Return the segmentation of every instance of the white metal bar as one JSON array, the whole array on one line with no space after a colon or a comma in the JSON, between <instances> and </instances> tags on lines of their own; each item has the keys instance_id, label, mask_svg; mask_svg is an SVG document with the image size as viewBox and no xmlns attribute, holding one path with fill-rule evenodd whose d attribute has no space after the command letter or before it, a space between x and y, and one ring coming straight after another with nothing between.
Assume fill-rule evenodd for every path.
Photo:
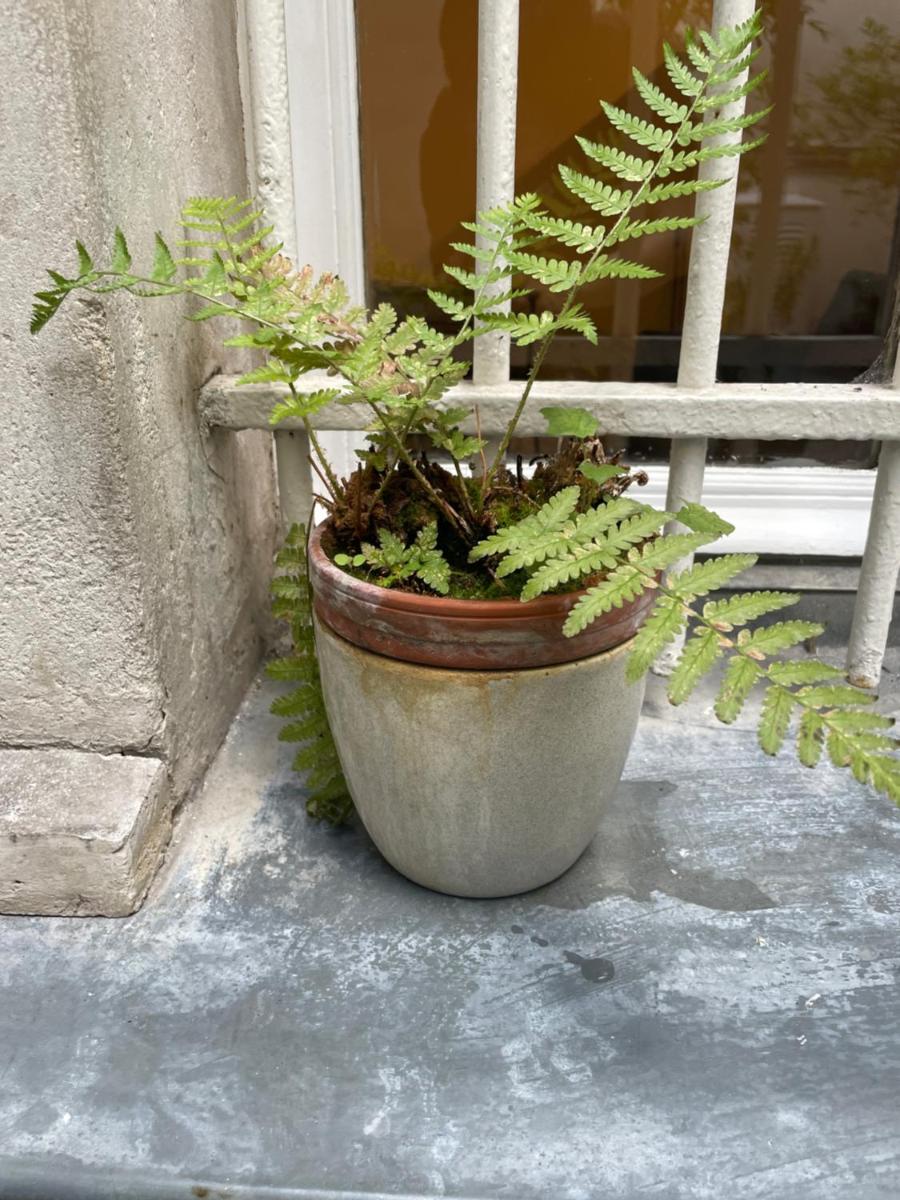
<instances>
[{"instance_id":1,"label":"white metal bar","mask_svg":"<svg viewBox=\"0 0 900 1200\"><path fill-rule=\"evenodd\" d=\"M726 180L719 188L698 194L694 214L705 219L692 233L684 324L679 362L678 381L680 386L696 388L709 386L715 382L727 270L731 240L739 161L738 157L724 157L705 161L699 167L699 177L705 180L718 179ZM713 31L738 24L750 18L755 8L755 0L715 0L713 18ZM740 142L743 134L739 131L704 140L703 145L710 146ZM729 119L743 115L746 101L742 98L723 109L722 115ZM746 71L727 86L734 87L743 83L747 76Z\"/></svg>"},{"instance_id":2,"label":"white metal bar","mask_svg":"<svg viewBox=\"0 0 900 1200\"><path fill-rule=\"evenodd\" d=\"M296 523L307 524L311 516L313 505L313 489L311 469L309 461L309 442L306 433L298 431L277 430L274 435L277 468L278 472L280 508L283 533Z\"/></svg>"},{"instance_id":3,"label":"white metal bar","mask_svg":"<svg viewBox=\"0 0 900 1200\"><path fill-rule=\"evenodd\" d=\"M248 175L253 192L263 203L289 258L296 259L287 59L283 0L240 0L238 8L239 30L238 45L244 109Z\"/></svg>"},{"instance_id":4,"label":"white metal bar","mask_svg":"<svg viewBox=\"0 0 900 1200\"><path fill-rule=\"evenodd\" d=\"M724 157L701 162L698 174L701 179L725 180L718 189L697 194L695 215L706 219L692 233L685 311L677 381L681 388L707 388L715 382L739 165L739 158ZM707 445L704 437L676 438L671 444L668 510L675 511L685 503L701 501ZM755 0L714 0L712 32L738 24L750 18L755 8ZM655 668L663 674L670 671L680 652L681 642L680 638L663 652ZM739 142L743 134L739 131L705 139L703 145L718 145ZM727 119L742 116L746 101L742 98L721 110ZM672 567L675 572L690 566L689 556ZM743 72L730 86L739 86L747 79L747 72ZM670 531L682 528L674 521Z\"/></svg>"},{"instance_id":5,"label":"white metal bar","mask_svg":"<svg viewBox=\"0 0 900 1200\"><path fill-rule=\"evenodd\" d=\"M252 192L262 203L287 256L296 262L297 248L294 218L293 169L291 151L289 93L284 4L282 0L238 0L238 51L243 103L248 177ZM305 434L285 432L275 436L275 463L281 521L285 531L295 522L307 522L311 512L311 483Z\"/></svg>"},{"instance_id":6,"label":"white metal bar","mask_svg":"<svg viewBox=\"0 0 900 1200\"><path fill-rule=\"evenodd\" d=\"M886 440L882 445L874 494L848 650L848 671L851 681L859 686L876 687L879 680L892 617L894 600L900 568L900 440ZM900 355L894 368L893 389L900 396Z\"/></svg>"},{"instance_id":7,"label":"white metal bar","mask_svg":"<svg viewBox=\"0 0 900 1200\"><path fill-rule=\"evenodd\" d=\"M480 212L511 201L515 193L516 116L519 25L519 0L479 0L478 21L477 173L476 208ZM473 352L473 380L480 384L507 383L510 372L510 338L505 333L482 334L475 342ZM501 281L486 288L496 293L505 289ZM480 234L476 239L478 246L485 246ZM478 263L479 270L484 271L486 264ZM508 302L501 308L509 312Z\"/></svg>"},{"instance_id":8,"label":"white metal bar","mask_svg":"<svg viewBox=\"0 0 900 1200\"><path fill-rule=\"evenodd\" d=\"M596 417L604 431L625 436L739 438L799 440L813 437L826 440L900 440L900 391L877 385L841 384L718 384L702 388L679 387L670 383L602 383L571 381L538 381L518 431L524 436L540 436L547 429L538 409L545 404L583 406ZM269 427L268 415L274 403L285 398L286 389L268 385L236 385L236 376L217 375L201 390L200 405L208 425L236 429ZM480 405L483 428L490 433L502 433L522 393L518 382L483 387L466 380L449 391L438 405L443 407ZM368 418L359 406L332 405L315 413L311 423L321 430L353 430ZM297 391L308 392L335 385L335 379L312 372L298 380ZM287 420L281 428L303 427Z\"/></svg>"},{"instance_id":9,"label":"white metal bar","mask_svg":"<svg viewBox=\"0 0 900 1200\"><path fill-rule=\"evenodd\" d=\"M294 210L299 262L311 264L317 272L330 271L340 275L355 303L365 303L365 268L360 161L356 24L353 0L277 0L283 6L289 68L288 75L290 114L289 136L294 166ZM324 435L323 449L339 475L348 475L355 465L354 447L364 444L364 438L347 432ZM356 425L358 431L369 423L367 418Z\"/></svg>"}]
</instances>

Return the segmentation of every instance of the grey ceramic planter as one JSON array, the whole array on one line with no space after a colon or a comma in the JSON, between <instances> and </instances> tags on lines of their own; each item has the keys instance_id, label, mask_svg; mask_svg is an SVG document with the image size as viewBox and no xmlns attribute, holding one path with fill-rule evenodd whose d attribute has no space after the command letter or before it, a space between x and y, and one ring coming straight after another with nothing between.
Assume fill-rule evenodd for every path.
<instances>
[{"instance_id":1,"label":"grey ceramic planter","mask_svg":"<svg viewBox=\"0 0 900 1200\"><path fill-rule=\"evenodd\" d=\"M643 695L643 684L626 684L624 672L630 641L605 652L560 665L509 671L452 670L396 660L353 645L317 620L316 635L326 707L350 790L365 826L385 858L409 879L435 890L465 897L500 897L530 890L556 878L575 862L594 837L619 780L636 727Z\"/></svg>"}]
</instances>

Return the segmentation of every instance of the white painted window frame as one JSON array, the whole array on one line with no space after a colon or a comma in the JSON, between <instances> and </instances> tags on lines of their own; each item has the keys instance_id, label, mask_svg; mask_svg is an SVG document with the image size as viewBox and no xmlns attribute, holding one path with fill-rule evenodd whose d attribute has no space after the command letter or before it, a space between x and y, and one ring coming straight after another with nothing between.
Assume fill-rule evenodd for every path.
<instances>
[{"instance_id":1,"label":"white painted window frame","mask_svg":"<svg viewBox=\"0 0 900 1200\"><path fill-rule=\"evenodd\" d=\"M644 384L544 383L535 389L535 411L543 398L591 407L611 433L673 437L670 461L665 473L668 506L702 498L707 473L717 509L740 516L739 544L758 551L859 554L861 528L847 522L836 540L831 516L872 506L848 658L855 681L873 686L880 672L900 563L900 367L891 388L858 388L845 385L747 385L715 382L739 160L723 158L702 163L701 175L726 179L722 187L697 196L697 212L707 220L693 232L677 385ZM341 274L355 299L364 300L365 280L360 168L355 15L353 0L239 0L242 71L250 173L292 257ZM514 191L519 0L479 0L477 208L487 208L511 199ZM821 470L751 469L772 482L769 504L758 486L748 487L747 468L705 467L708 438L713 437L876 439L883 443L874 491L869 471L841 471L840 506L826 502L828 484ZM492 334L475 342L472 379L457 387L447 401L478 403L486 433L499 435L517 389L509 381L509 339ZM305 518L310 511L311 489L305 436L286 428L275 435L282 507L285 519ZM234 428L263 427L271 396L263 389L238 389L225 377L205 388L203 407L208 422ZM327 432L329 449L343 472L350 468L362 416L344 408L321 414L316 423ZM756 0L715 0L713 28L734 25L750 17ZM785 502L789 498L793 521L785 521ZM522 433L540 432L525 420Z\"/></svg>"}]
</instances>

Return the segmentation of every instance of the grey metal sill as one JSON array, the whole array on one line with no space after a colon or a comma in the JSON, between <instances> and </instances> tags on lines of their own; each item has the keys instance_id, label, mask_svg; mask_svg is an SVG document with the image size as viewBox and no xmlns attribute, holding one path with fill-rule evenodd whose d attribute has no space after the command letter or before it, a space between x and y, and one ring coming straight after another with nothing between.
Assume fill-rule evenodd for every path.
<instances>
[{"instance_id":1,"label":"grey metal sill","mask_svg":"<svg viewBox=\"0 0 900 1200\"><path fill-rule=\"evenodd\" d=\"M163 873L140 914L121 920L0 918L3 972L0 976L0 1200L203 1200L314 1200L454 1197L483 1200L704 1200L791 1196L791 1200L896 1200L900 1184L894 1101L900 1069L896 930L900 904L900 815L890 803L828 767L807 772L790 755L764 760L749 729L706 728L705 697L680 722L645 715L603 834L565 877L529 895L487 902L459 901L414 887L386 867L360 828L334 832L308 823L300 787L267 710L274 688L263 683L252 691L200 795L185 808Z\"/></svg>"}]
</instances>

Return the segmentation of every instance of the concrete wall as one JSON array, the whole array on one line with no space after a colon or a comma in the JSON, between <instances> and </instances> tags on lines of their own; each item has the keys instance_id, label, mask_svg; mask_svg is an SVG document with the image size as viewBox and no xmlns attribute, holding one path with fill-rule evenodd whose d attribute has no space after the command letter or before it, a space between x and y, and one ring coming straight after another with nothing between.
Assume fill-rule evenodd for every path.
<instances>
[{"instance_id":1,"label":"concrete wall","mask_svg":"<svg viewBox=\"0 0 900 1200\"><path fill-rule=\"evenodd\" d=\"M197 420L196 397L200 384L224 364L221 325L188 323L180 300L139 301L126 296L72 303L35 339L27 331L29 293L42 285L42 267L72 268L76 234L99 256L117 222L125 229L136 261L151 258L153 230L177 237L174 218L183 199L192 194L242 194L247 190L233 4L225 0L0 0L0 44L5 77L0 96L2 150L0 258L0 746L53 746L159 754L170 768L176 797L185 794L214 750L259 660L275 527L270 439L266 433L206 434Z\"/></svg>"}]
</instances>

